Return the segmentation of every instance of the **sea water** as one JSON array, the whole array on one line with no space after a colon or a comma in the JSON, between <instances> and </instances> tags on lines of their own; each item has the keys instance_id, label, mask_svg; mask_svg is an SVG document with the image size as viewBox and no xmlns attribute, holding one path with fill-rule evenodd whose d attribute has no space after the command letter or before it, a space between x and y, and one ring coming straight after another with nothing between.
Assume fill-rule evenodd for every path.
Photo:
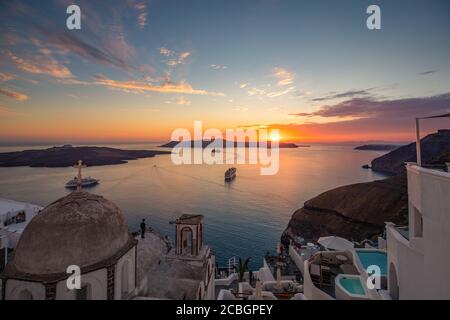
<instances>
[{"instance_id":1,"label":"sea water","mask_svg":"<svg viewBox=\"0 0 450 320\"><path fill-rule=\"evenodd\" d=\"M230 183L224 182L224 173L228 165L187 165L177 166L172 163L170 154L130 161L126 164L91 167L83 169L83 175L100 179L100 184L87 190L105 197L118 205L127 219L131 231L137 231L142 218L146 219L148 225L174 240L174 225L168 223L184 213L205 215L205 241L215 253L218 265L225 265L232 256L245 258L251 257L250 268L262 267L262 259L267 251L275 251L281 235L295 210L300 209L305 201L325 191L343 185L380 179L382 175L360 168L385 152L353 150L353 146L335 146L313 145L314 146L280 150L280 171L274 176L261 176L259 165L237 165L237 177ZM0 169L0 197L45 206L71 191L64 188L65 183L76 175L75 168L42 168L14 167ZM154 144L107 145L124 149L160 149ZM0 147L0 152L28 149L32 147ZM31 148L42 148L50 146L35 146Z\"/></svg>"}]
</instances>

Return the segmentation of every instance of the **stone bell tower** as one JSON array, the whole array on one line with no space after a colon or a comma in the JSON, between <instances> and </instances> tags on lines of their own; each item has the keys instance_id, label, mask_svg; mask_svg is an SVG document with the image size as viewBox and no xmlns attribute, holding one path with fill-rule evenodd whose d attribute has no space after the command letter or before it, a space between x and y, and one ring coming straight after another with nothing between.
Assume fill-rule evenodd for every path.
<instances>
[{"instance_id":1,"label":"stone bell tower","mask_svg":"<svg viewBox=\"0 0 450 320\"><path fill-rule=\"evenodd\" d=\"M176 255L188 255L197 256L201 251L203 247L203 215L192 215L184 214L176 220Z\"/></svg>"}]
</instances>

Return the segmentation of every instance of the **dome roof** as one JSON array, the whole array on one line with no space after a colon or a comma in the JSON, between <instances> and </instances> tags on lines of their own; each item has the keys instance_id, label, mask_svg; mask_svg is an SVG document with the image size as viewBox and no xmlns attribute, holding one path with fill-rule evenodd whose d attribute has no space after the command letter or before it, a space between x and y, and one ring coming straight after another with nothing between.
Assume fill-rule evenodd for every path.
<instances>
[{"instance_id":1,"label":"dome roof","mask_svg":"<svg viewBox=\"0 0 450 320\"><path fill-rule=\"evenodd\" d=\"M84 191L76 191L47 206L38 215L33 218L25 229L19 241L15 251L13 260L8 265L5 271L11 270L15 273L24 273L30 275L40 275L64 273L69 265L77 265L82 269L102 262L116 255L126 247L130 240L126 222L119 209L115 204L100 196L91 194Z\"/></svg>"}]
</instances>

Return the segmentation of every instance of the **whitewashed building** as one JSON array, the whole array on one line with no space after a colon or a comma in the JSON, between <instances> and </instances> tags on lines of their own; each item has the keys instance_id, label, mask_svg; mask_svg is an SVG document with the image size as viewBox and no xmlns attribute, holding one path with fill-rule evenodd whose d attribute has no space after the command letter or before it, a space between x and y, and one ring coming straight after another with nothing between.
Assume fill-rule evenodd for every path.
<instances>
[{"instance_id":1,"label":"whitewashed building","mask_svg":"<svg viewBox=\"0 0 450 320\"><path fill-rule=\"evenodd\" d=\"M407 166L409 210L409 229L397 228L393 223L387 223L388 281L388 287L390 295L393 299L450 299L450 274L448 270L450 263L450 173L438 170L424 168L410 162Z\"/></svg>"},{"instance_id":2,"label":"whitewashed building","mask_svg":"<svg viewBox=\"0 0 450 320\"><path fill-rule=\"evenodd\" d=\"M15 248L20 237L27 224L30 222L33 217L39 213L42 207L37 205L6 199L0 199L0 248Z\"/></svg>"}]
</instances>

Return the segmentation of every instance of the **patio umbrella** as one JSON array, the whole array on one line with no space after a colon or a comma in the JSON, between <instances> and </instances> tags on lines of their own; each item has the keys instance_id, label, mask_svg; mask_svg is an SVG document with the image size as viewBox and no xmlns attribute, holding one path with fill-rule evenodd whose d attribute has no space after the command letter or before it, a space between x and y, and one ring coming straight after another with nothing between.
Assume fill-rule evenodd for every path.
<instances>
[{"instance_id":1,"label":"patio umbrella","mask_svg":"<svg viewBox=\"0 0 450 320\"><path fill-rule=\"evenodd\" d=\"M354 244L348 240L340 237L334 236L329 236L327 237L321 237L317 242L325 248L327 249L334 250L347 250L352 249L354 248Z\"/></svg>"}]
</instances>

